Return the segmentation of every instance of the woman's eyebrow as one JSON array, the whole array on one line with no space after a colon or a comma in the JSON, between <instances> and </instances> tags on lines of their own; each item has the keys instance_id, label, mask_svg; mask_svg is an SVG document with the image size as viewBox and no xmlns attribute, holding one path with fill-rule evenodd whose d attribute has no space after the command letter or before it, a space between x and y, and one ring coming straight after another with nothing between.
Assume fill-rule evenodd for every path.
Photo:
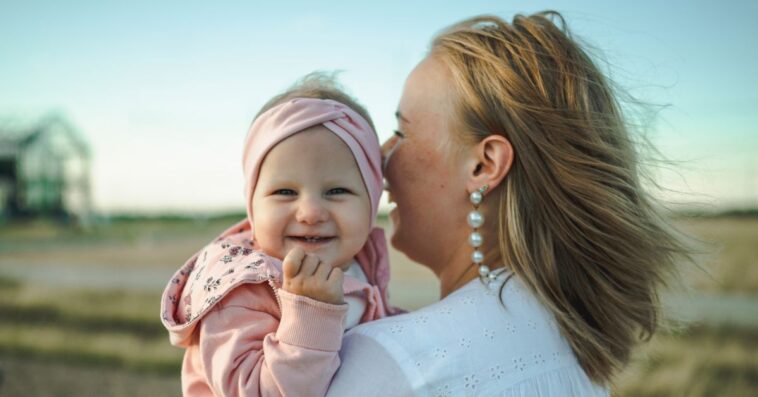
<instances>
[{"instance_id":1,"label":"woman's eyebrow","mask_svg":"<svg viewBox=\"0 0 758 397\"><path fill-rule=\"evenodd\" d=\"M402 115L402 114L398 109L395 113L395 118L405 123L410 124L410 121Z\"/></svg>"}]
</instances>

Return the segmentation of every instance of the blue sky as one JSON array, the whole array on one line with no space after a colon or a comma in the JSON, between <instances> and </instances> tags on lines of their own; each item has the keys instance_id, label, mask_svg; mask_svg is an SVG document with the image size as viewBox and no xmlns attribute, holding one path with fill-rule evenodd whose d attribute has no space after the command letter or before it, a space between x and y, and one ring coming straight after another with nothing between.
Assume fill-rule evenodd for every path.
<instances>
[{"instance_id":1,"label":"blue sky","mask_svg":"<svg viewBox=\"0 0 758 397\"><path fill-rule=\"evenodd\" d=\"M648 129L649 137L673 164L654 170L668 191L659 193L669 201L709 207L758 205L758 49L758 1L650 1L626 2L594 1L455 1L445 2L393 1L370 3L339 1L303 2L150 2L42 1L14 2L0 0L0 115L36 115L52 110L63 112L80 129L93 148L92 186L96 207L102 211L176 211L241 209L240 145L252 117L266 100L312 70L342 70L341 82L368 107L383 138L394 128L394 112L406 75L425 54L430 38L443 27L463 18L488 12L510 20L515 13L528 13L550 8L563 12L572 31L594 47L593 53L615 81L642 101L664 106Z\"/></svg>"}]
</instances>

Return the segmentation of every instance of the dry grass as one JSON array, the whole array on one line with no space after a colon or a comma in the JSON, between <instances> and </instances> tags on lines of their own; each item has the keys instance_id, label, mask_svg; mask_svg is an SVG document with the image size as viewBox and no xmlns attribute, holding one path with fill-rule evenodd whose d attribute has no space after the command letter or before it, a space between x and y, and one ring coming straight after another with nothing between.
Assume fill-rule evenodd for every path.
<instances>
[{"instance_id":1,"label":"dry grass","mask_svg":"<svg viewBox=\"0 0 758 397\"><path fill-rule=\"evenodd\" d=\"M23 263L29 266L54 262L63 265L84 265L108 268L176 268L201 247L232 223L233 218L215 220L163 221L158 220L119 222L100 225L88 231L74 231L48 223L26 224L0 228L0 270L4 263ZM758 218L726 218L681 218L675 222L682 230L701 241L698 247L703 253L699 256L703 269L687 265L684 269L686 275L697 290L749 294L758 292ZM401 300L416 308L420 304L427 304L437 299L437 283L430 271L409 261L401 254L391 249L392 274L395 293L405 297ZM417 301L412 302L407 287L411 284L421 285L423 291L414 294ZM389 230L390 226L386 219L381 219L379 225Z\"/></svg>"},{"instance_id":2,"label":"dry grass","mask_svg":"<svg viewBox=\"0 0 758 397\"><path fill-rule=\"evenodd\" d=\"M127 369L132 371L171 374L178 373L182 351L167 344L167 333L159 321L159 293L134 293L118 291L52 289L15 283L6 279L0 285L0 357L30 357L73 364L80 364Z\"/></svg>"},{"instance_id":3,"label":"dry grass","mask_svg":"<svg viewBox=\"0 0 758 397\"><path fill-rule=\"evenodd\" d=\"M152 292L139 292L116 290L98 290L76 289L70 290L52 289L46 286L39 286L24 284L5 278L0 278L0 311L5 319L10 319L14 316L21 315L26 319L38 318L59 324L66 318L72 318L92 328L97 320L120 319L127 322L150 324L155 322L158 317L160 305L158 291Z\"/></svg>"},{"instance_id":4,"label":"dry grass","mask_svg":"<svg viewBox=\"0 0 758 397\"><path fill-rule=\"evenodd\" d=\"M2 276L3 264L30 266L54 263L128 271L134 267L176 269L185 259L227 226L232 219L214 221L167 221L123 222L75 233L49 224L40 224L0 229L0 395L178 395L178 373L182 351L170 346L158 318L159 290L144 292L65 289L28 285ZM758 329L750 328L696 326L679 332L662 332L636 353L629 368L619 377L614 396L758 396ZM702 265L710 275L692 266L685 273L699 291L758 295L758 218L687 219L676 221L683 230L706 242ZM410 310L438 300L438 282L429 270L411 262L391 249L392 282L390 291L393 304ZM388 227L385 219L380 225Z\"/></svg>"},{"instance_id":5,"label":"dry grass","mask_svg":"<svg viewBox=\"0 0 758 397\"><path fill-rule=\"evenodd\" d=\"M139 396L181 396L181 391L178 375L167 376L128 371L118 368L106 368L99 366L66 365L53 361L15 357L0 356L0 396L34 396L38 397L69 396L105 396L116 397Z\"/></svg>"},{"instance_id":6,"label":"dry grass","mask_svg":"<svg viewBox=\"0 0 758 397\"><path fill-rule=\"evenodd\" d=\"M758 396L758 329L745 329L729 327L711 327L697 326L680 332L670 333L658 333L651 342L640 349L635 356L629 368L619 377L614 395L621 396L650 397L667 396L717 396L746 397Z\"/></svg>"},{"instance_id":7,"label":"dry grass","mask_svg":"<svg viewBox=\"0 0 758 397\"><path fill-rule=\"evenodd\" d=\"M120 222L97 225L87 230L71 229L49 222L26 223L0 229L0 263L27 263L31 265L54 261L62 265L93 265L99 267L176 267L231 224L230 219L210 220L161 221L157 220Z\"/></svg>"},{"instance_id":8,"label":"dry grass","mask_svg":"<svg viewBox=\"0 0 758 397\"><path fill-rule=\"evenodd\" d=\"M683 218L677 221L677 225L683 230L701 241L698 247L702 252L700 256L703 267L707 273L693 267L689 267L687 274L692 281L694 289L713 292L749 294L758 294L758 218L754 217L740 218L724 218Z\"/></svg>"}]
</instances>

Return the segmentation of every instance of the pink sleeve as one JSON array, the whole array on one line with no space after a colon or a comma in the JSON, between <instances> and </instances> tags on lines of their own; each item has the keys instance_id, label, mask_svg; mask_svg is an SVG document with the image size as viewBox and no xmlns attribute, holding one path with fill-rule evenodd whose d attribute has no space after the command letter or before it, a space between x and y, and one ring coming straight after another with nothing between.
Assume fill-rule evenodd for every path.
<instances>
[{"instance_id":1,"label":"pink sleeve","mask_svg":"<svg viewBox=\"0 0 758 397\"><path fill-rule=\"evenodd\" d=\"M240 287L229 293L219 305L205 316L201 322L199 337L199 348L205 375L214 393L219 396L323 396L339 365L338 353L343 333L343 318L347 310L347 305L331 305L278 290L281 307L281 324L278 318L276 298L271 288L267 284L250 285Z\"/></svg>"}]
</instances>

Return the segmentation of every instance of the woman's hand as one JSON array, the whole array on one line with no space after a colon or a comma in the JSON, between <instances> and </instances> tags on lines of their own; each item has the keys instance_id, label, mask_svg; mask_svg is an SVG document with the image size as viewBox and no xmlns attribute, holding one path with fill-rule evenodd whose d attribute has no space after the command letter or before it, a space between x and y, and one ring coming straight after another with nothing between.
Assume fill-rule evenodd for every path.
<instances>
[{"instance_id":1,"label":"woman's hand","mask_svg":"<svg viewBox=\"0 0 758 397\"><path fill-rule=\"evenodd\" d=\"M323 263L315 254L306 254L302 248L295 248L288 253L283 261L282 267L283 271L283 289L288 292L306 297L329 304L344 304L344 295L342 287L343 281L343 271L339 268Z\"/></svg>"}]
</instances>

